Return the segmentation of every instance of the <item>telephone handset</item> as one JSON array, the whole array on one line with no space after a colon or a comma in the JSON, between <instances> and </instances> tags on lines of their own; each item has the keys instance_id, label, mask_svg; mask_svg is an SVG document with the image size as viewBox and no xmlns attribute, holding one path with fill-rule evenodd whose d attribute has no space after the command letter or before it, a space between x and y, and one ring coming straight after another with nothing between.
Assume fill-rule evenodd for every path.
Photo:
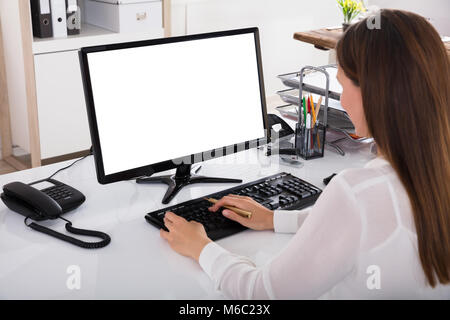
<instances>
[{"instance_id":1,"label":"telephone handset","mask_svg":"<svg viewBox=\"0 0 450 320\"><path fill-rule=\"evenodd\" d=\"M24 222L29 227L37 231L39 231L84 248L100 248L106 246L111 240L107 234L101 232L74 228L71 222L61 217L61 215L74 209L81 205L85 200L85 196L78 190L54 179L44 179L28 184L20 182L12 182L3 186L3 192L0 197L9 209L26 217ZM59 218L66 221L66 230L75 234L99 237L104 240L98 242L85 242L47 228L34 222L27 224L28 219L36 221L40 221Z\"/></svg>"}]
</instances>

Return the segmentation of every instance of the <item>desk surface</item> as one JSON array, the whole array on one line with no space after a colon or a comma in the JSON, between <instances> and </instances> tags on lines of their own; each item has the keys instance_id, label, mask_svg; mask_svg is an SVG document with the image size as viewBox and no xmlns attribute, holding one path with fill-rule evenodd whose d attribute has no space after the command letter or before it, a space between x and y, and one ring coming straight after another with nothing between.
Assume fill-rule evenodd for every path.
<instances>
[{"instance_id":1,"label":"desk surface","mask_svg":"<svg viewBox=\"0 0 450 320\"><path fill-rule=\"evenodd\" d=\"M221 299L225 298L213 288L213 284L197 263L172 251L166 242L160 238L158 229L147 223L144 218L145 213L164 207L161 202L166 187L162 185L139 185L132 181L125 181L107 185L98 185L95 174L93 157L89 157L60 173L55 178L77 188L86 195L86 202L76 210L65 215L77 227L105 231L111 236L112 242L106 248L95 250L82 249L32 230L24 225L23 217L10 211L0 201L0 299ZM203 163L200 173L206 175L241 178L246 182L283 171L289 172L324 189L322 178L351 167L361 167L374 156L366 149L347 153L344 157L326 149L324 158L306 161L301 168L283 165L277 156L265 157L262 150L254 149ZM262 265L281 250L293 235L248 230L218 241L224 248L236 253L248 256L258 265ZM15 180L30 182L46 177L72 161L60 163L0 176L0 186ZM236 184L202 184L185 187L170 204L171 205L231 187ZM74 276L71 266L79 267L80 289L69 289L67 284ZM42 223L63 232L63 220Z\"/></svg>"}]
</instances>

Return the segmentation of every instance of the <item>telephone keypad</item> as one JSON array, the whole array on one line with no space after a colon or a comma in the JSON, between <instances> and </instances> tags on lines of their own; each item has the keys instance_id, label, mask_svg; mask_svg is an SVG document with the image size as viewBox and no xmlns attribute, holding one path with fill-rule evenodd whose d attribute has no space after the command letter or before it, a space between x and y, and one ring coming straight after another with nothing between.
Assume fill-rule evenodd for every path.
<instances>
[{"instance_id":1,"label":"telephone keypad","mask_svg":"<svg viewBox=\"0 0 450 320\"><path fill-rule=\"evenodd\" d=\"M51 187L41 190L41 191L45 193L55 200L58 200L68 198L73 194L69 189L64 186L53 186L55 187Z\"/></svg>"}]
</instances>

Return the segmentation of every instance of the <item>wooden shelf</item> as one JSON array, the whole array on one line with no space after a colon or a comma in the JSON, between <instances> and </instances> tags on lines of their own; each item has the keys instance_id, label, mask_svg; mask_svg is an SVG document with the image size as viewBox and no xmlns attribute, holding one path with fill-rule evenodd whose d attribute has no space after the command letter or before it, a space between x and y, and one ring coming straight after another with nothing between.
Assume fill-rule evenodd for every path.
<instances>
[{"instance_id":1,"label":"wooden shelf","mask_svg":"<svg viewBox=\"0 0 450 320\"><path fill-rule=\"evenodd\" d=\"M307 43L313 44L316 48L324 50L334 49L338 41L343 34L342 29L340 28L330 29L325 28L321 29L294 33L294 39ZM448 56L450 57L450 40L444 43L446 48Z\"/></svg>"},{"instance_id":2,"label":"wooden shelf","mask_svg":"<svg viewBox=\"0 0 450 320\"><path fill-rule=\"evenodd\" d=\"M67 38L34 38L32 46L33 48L33 54L39 54L62 51L77 50L82 47L122 42L146 40L147 39L162 38L164 35L164 30L162 27L148 32L140 33L118 33L89 24L82 24L81 31L79 35L68 36Z\"/></svg>"},{"instance_id":3,"label":"wooden shelf","mask_svg":"<svg viewBox=\"0 0 450 320\"><path fill-rule=\"evenodd\" d=\"M308 43L312 44L316 47L325 50L334 49L337 42L343 34L342 29L335 29L331 30L325 29L320 29L318 30L314 30L302 32L298 32L294 33L294 39Z\"/></svg>"}]
</instances>

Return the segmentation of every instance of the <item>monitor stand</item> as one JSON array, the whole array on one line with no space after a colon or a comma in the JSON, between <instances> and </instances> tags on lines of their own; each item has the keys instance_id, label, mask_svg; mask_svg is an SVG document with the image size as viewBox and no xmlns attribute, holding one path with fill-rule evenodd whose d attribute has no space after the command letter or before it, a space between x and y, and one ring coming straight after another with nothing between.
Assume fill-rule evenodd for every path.
<instances>
[{"instance_id":1,"label":"monitor stand","mask_svg":"<svg viewBox=\"0 0 450 320\"><path fill-rule=\"evenodd\" d=\"M165 204L169 203L172 199L184 186L195 183L240 183L243 181L240 179L220 178L216 177L207 177L191 173L191 165L183 164L177 167L175 175L170 175L154 177L147 177L137 178L136 181L138 183L164 183L168 185L168 189L166 193L163 198L162 203Z\"/></svg>"}]
</instances>

